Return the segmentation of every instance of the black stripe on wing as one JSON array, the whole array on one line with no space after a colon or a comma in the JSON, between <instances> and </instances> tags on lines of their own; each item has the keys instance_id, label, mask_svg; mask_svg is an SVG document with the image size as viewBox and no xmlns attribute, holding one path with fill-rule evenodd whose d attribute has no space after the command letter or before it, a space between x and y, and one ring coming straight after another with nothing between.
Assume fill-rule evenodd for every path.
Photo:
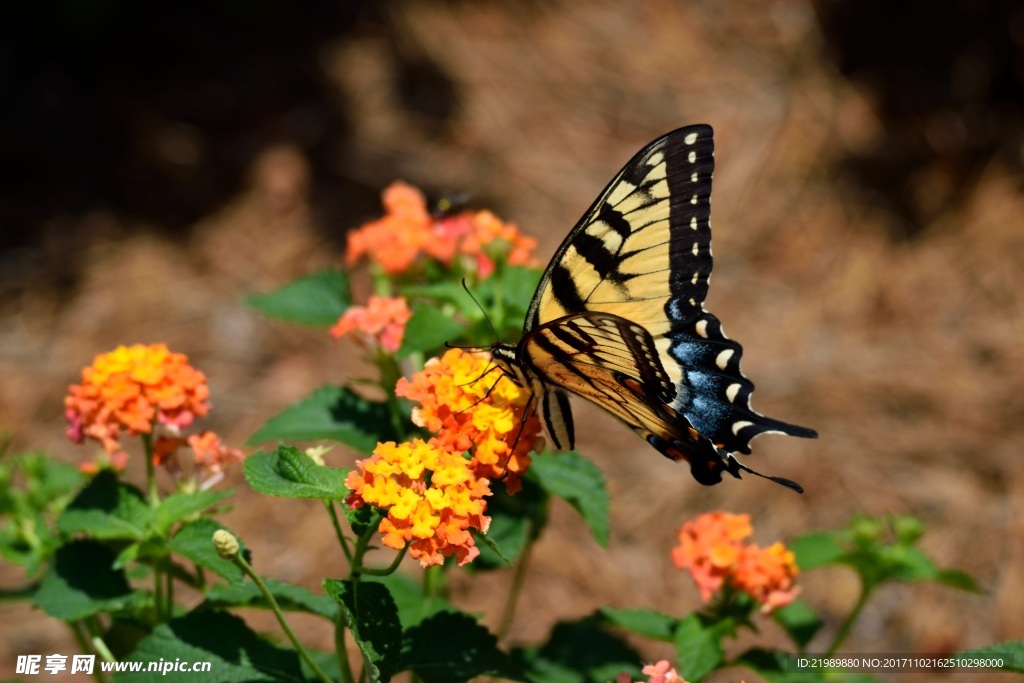
<instances>
[{"instance_id":1,"label":"black stripe on wing","mask_svg":"<svg viewBox=\"0 0 1024 683\"><path fill-rule=\"evenodd\" d=\"M750 441L757 435L768 432L775 432L812 439L817 436L816 431L762 416L750 407L750 398L755 385L741 373L740 366L742 348L740 344L726 337L717 318L704 310L692 324L671 334L673 341L669 349L669 355L682 366L684 380L673 407L684 415L701 434L731 453L750 454Z\"/></svg>"}]
</instances>

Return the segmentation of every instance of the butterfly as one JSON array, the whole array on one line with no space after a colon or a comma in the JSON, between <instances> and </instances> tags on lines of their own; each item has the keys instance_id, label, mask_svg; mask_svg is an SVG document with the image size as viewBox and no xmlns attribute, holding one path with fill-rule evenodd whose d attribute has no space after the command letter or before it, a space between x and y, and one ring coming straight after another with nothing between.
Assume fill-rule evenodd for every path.
<instances>
[{"instance_id":1,"label":"butterfly","mask_svg":"<svg viewBox=\"0 0 1024 683\"><path fill-rule=\"evenodd\" d=\"M568 395L572 393L592 401L634 429L648 443L671 460L688 462L695 480L706 485L719 483L725 471L737 478L743 470L803 492L794 481L760 474L739 462L734 453L750 454L750 439L765 432L809 438L818 436L813 430L762 416L749 406L754 384L740 372L741 344L726 337L717 318L703 308L712 267L710 200L714 162L713 129L706 124L677 129L655 140L635 155L607 186L560 245L542 277L528 309L521 340L515 346L497 342L492 348L492 359L509 379L531 392L530 412L538 415L551 444L561 451L574 447L574 430Z\"/></svg>"}]
</instances>

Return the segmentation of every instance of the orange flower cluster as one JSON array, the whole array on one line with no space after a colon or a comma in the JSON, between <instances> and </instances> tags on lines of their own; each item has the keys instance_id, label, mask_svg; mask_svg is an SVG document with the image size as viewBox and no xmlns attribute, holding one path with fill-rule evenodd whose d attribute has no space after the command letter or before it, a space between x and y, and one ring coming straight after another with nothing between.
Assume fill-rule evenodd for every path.
<instances>
[{"instance_id":1,"label":"orange flower cluster","mask_svg":"<svg viewBox=\"0 0 1024 683\"><path fill-rule=\"evenodd\" d=\"M405 183L394 182L381 195L386 215L349 233L346 260L347 265L353 265L366 255L388 274L394 275L408 271L419 255L423 254L448 266L460 255L466 256L480 278L486 277L493 271L496 258L514 265L532 264L532 250L537 246L534 239L523 236L513 224L505 223L488 211L465 211L435 219L428 210L425 198L419 190Z\"/></svg>"},{"instance_id":2,"label":"orange flower cluster","mask_svg":"<svg viewBox=\"0 0 1024 683\"><path fill-rule=\"evenodd\" d=\"M798 571L793 553L779 542L763 550L755 544L746 545L742 542L752 534L749 515L738 515L717 511L702 515L684 524L678 535L681 544L672 550L673 563L680 569L688 570L698 587L705 602L727 582L735 588L749 594L762 604L762 613L767 614L792 602L799 590L792 583Z\"/></svg>"},{"instance_id":3,"label":"orange flower cluster","mask_svg":"<svg viewBox=\"0 0 1024 683\"><path fill-rule=\"evenodd\" d=\"M196 417L204 417L209 409L209 391L204 374L190 365L185 355L170 352L165 344L137 345L129 347L121 346L109 353L98 355L91 366L82 370L82 384L71 386L65 401L65 417L71 423L66 435L75 443L83 443L87 437L99 441L114 460L124 460L119 438L124 433L135 435L152 433L154 423L177 429L190 425Z\"/></svg>"},{"instance_id":4,"label":"orange flower cluster","mask_svg":"<svg viewBox=\"0 0 1024 683\"><path fill-rule=\"evenodd\" d=\"M487 354L471 354L458 349L451 349L440 358L431 359L420 372L414 374L411 380L399 379L395 393L421 404L412 413L413 422L435 434L431 442L453 453L472 452L470 466L476 476L491 479L506 477L506 488L513 493L520 489L519 477L530 464L529 453L544 447L539 420L534 415L524 421L530 398L529 392L497 374Z\"/></svg>"},{"instance_id":5,"label":"orange flower cluster","mask_svg":"<svg viewBox=\"0 0 1024 683\"><path fill-rule=\"evenodd\" d=\"M383 535L383 545L400 550L408 543L410 555L426 567L443 563L445 557L456 556L459 566L470 562L480 554L469 529L474 528L486 533L491 519L484 515L486 504L483 498L490 494L489 481L477 477L469 467L469 462L459 454L451 453L437 445L416 439L408 443L397 444L390 442L378 444L372 457L356 462L358 469L348 473L346 484L353 492L345 501L350 507L357 508L369 504L387 510L387 517L381 521L378 529Z\"/></svg>"},{"instance_id":6,"label":"orange flower cluster","mask_svg":"<svg viewBox=\"0 0 1024 683\"><path fill-rule=\"evenodd\" d=\"M357 331L368 338L376 340L380 347L391 353L396 353L401 346L406 324L413 314L403 297L388 297L370 296L367 307L353 306L347 309L330 331L331 336L337 339L347 334Z\"/></svg>"},{"instance_id":7,"label":"orange flower cluster","mask_svg":"<svg viewBox=\"0 0 1024 683\"><path fill-rule=\"evenodd\" d=\"M647 664L642 670L642 674L649 678L645 681L638 681L634 682L631 675L627 673L620 673L616 679L616 683L687 683L683 677L673 668L667 660L662 660L654 664Z\"/></svg>"}]
</instances>

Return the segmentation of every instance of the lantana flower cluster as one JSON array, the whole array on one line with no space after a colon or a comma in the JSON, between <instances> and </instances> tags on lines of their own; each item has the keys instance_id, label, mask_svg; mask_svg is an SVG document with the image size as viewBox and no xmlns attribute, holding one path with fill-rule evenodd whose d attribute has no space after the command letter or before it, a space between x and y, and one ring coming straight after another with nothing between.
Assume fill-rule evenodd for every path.
<instances>
[{"instance_id":1,"label":"lantana flower cluster","mask_svg":"<svg viewBox=\"0 0 1024 683\"><path fill-rule=\"evenodd\" d=\"M396 393L419 404L412 412L412 422L434 434L430 441L453 453L472 452L470 467L478 477L496 479L504 477L507 490L512 494L520 489L520 476L530 464L529 452L542 450L544 444L539 420L532 415L526 418L530 400L530 393L503 376L491 362L488 353L469 353L459 349L450 349L442 357L429 360L422 371L415 373L409 381L403 378L398 381Z\"/></svg>"},{"instance_id":2,"label":"lantana flower cluster","mask_svg":"<svg viewBox=\"0 0 1024 683\"><path fill-rule=\"evenodd\" d=\"M800 589L793 584L798 571L794 554L780 542L763 549L755 544L745 544L744 540L753 533L749 515L717 511L702 515L684 524L678 535L680 544L672 549L672 559L677 568L689 571L705 603L726 584L750 595L762 605L761 611L766 614L791 603Z\"/></svg>"},{"instance_id":3,"label":"lantana flower cluster","mask_svg":"<svg viewBox=\"0 0 1024 683\"><path fill-rule=\"evenodd\" d=\"M459 256L479 278L485 278L493 272L497 260L514 265L529 265L533 263L532 253L537 240L523 235L514 224L503 222L490 211L463 211L435 218L429 210L423 193L408 184L396 182L384 190L382 200L386 215L349 233L345 262L351 266L366 256L390 276L409 271L421 255L450 267Z\"/></svg>"},{"instance_id":4,"label":"lantana flower cluster","mask_svg":"<svg viewBox=\"0 0 1024 683\"><path fill-rule=\"evenodd\" d=\"M379 530L383 535L383 545L400 550L409 543L409 553L425 567L443 563L445 557L455 556L460 566L470 562L480 554L469 529L486 532L491 519L483 514L486 507L484 497L490 494L490 481L474 476L467 460L434 444L415 439L411 442L398 444L391 442L378 444L371 458L356 462L358 469L349 473L345 484L353 491L345 502L354 509L368 504L387 510L387 517L380 522Z\"/></svg>"},{"instance_id":5,"label":"lantana flower cluster","mask_svg":"<svg viewBox=\"0 0 1024 683\"><path fill-rule=\"evenodd\" d=\"M388 512L379 529L387 546L400 549L408 541L410 554L425 567L442 563L445 557L455 556L461 565L471 561L479 554L469 528L485 532L489 523L484 497L491 494L490 481L504 476L506 487L513 493L520 487L519 477L530 463L528 453L543 446L537 418L523 419L530 397L511 381L493 372L486 354L472 354L453 348L439 358L429 360L423 370L399 381L395 392L420 404L413 412L413 422L435 434L427 443L417 439L403 444L379 443L371 458L358 462L345 483L353 492L348 501L351 507L369 503Z\"/></svg>"},{"instance_id":6,"label":"lantana flower cluster","mask_svg":"<svg viewBox=\"0 0 1024 683\"><path fill-rule=\"evenodd\" d=\"M128 457L121 442L123 436L153 435L157 426L166 431L153 442L155 463L174 467L170 456L178 447L188 444L195 453L197 467L218 475L227 462L242 459L241 452L224 445L216 434L208 431L181 438L181 430L192 425L196 419L205 417L210 409L209 390L205 375L189 363L187 355L171 352L165 344L121 346L110 352L96 356L92 364L82 370L82 383L71 386L65 400L65 416L70 424L66 434L73 443L83 444L87 438L98 441L106 452L110 465L119 470L125 466ZM94 473L99 467L94 463L85 463L81 469Z\"/></svg>"}]
</instances>

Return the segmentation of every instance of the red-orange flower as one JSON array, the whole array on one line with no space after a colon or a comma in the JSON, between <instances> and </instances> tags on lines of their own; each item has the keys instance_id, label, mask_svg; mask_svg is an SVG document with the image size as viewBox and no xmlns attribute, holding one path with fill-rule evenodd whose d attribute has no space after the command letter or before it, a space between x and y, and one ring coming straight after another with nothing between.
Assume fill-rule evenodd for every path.
<instances>
[{"instance_id":1,"label":"red-orange flower","mask_svg":"<svg viewBox=\"0 0 1024 683\"><path fill-rule=\"evenodd\" d=\"M430 441L454 453L470 451L472 456L470 466L478 477L495 479L508 475L505 482L508 490L513 493L519 489L519 477L530 464L529 452L543 448L539 421L532 415L524 421L530 398L529 393L501 375L490 362L489 354L471 354L458 349L451 349L440 358L431 359L420 372L414 374L410 380L400 379L395 392L420 404L413 412L412 420L436 435Z\"/></svg>"},{"instance_id":2,"label":"red-orange flower","mask_svg":"<svg viewBox=\"0 0 1024 683\"><path fill-rule=\"evenodd\" d=\"M683 677L679 675L675 668L666 660L662 660L654 664L645 665L642 670L642 674L648 677L646 681L638 681L634 682L632 677L627 673L622 673L617 676L616 683L687 683Z\"/></svg>"},{"instance_id":3,"label":"red-orange flower","mask_svg":"<svg viewBox=\"0 0 1024 683\"><path fill-rule=\"evenodd\" d=\"M522 235L514 224L503 222L489 211L463 211L437 218L430 214L423 193L406 183L396 182L384 190L382 197L386 215L349 233L345 262L352 266L365 256L378 264L385 273L393 275L408 271L421 253L450 267L459 255L466 257L467 265L482 278L493 272L496 259L515 265L533 264L532 253L537 241Z\"/></svg>"},{"instance_id":4,"label":"red-orange flower","mask_svg":"<svg viewBox=\"0 0 1024 683\"><path fill-rule=\"evenodd\" d=\"M672 559L677 568L689 570L705 602L726 583L752 596L762 604L762 612L768 613L793 601L798 589L793 586L793 580L798 571L793 553L779 542L762 551L756 544L745 545L743 541L753 533L748 514L738 515L718 511L702 515L684 524L678 535L680 544L672 550Z\"/></svg>"},{"instance_id":5,"label":"red-orange flower","mask_svg":"<svg viewBox=\"0 0 1024 683\"><path fill-rule=\"evenodd\" d=\"M357 331L377 341L383 349L394 354L401 346L406 324L413 314L403 297L387 297L371 296L366 307L356 306L350 307L330 330L330 334L336 339L344 335Z\"/></svg>"},{"instance_id":6,"label":"red-orange flower","mask_svg":"<svg viewBox=\"0 0 1024 683\"><path fill-rule=\"evenodd\" d=\"M352 493L346 500L347 505L356 508L369 503L388 512L377 529L383 534L382 544L399 550L409 544L409 554L425 567L443 563L445 557L455 556L460 566L472 561L479 553L470 529L487 530L491 519L484 515L486 508L484 497L490 495L489 481L476 477L465 458L447 451L439 446L416 439L409 443L379 442L372 457L355 463L359 467L348 474L346 484Z\"/></svg>"},{"instance_id":7,"label":"red-orange flower","mask_svg":"<svg viewBox=\"0 0 1024 683\"><path fill-rule=\"evenodd\" d=\"M205 376L189 364L186 355L170 352L164 344L137 345L129 347L121 346L109 353L98 355L91 366L82 370L82 384L71 386L65 401L65 415L70 424L67 434L74 443L83 443L87 437L99 441L108 453L122 458L120 440L122 434L136 435L152 433L154 424L161 424L175 430L190 425L196 417L204 417L209 410L208 389Z\"/></svg>"}]
</instances>

